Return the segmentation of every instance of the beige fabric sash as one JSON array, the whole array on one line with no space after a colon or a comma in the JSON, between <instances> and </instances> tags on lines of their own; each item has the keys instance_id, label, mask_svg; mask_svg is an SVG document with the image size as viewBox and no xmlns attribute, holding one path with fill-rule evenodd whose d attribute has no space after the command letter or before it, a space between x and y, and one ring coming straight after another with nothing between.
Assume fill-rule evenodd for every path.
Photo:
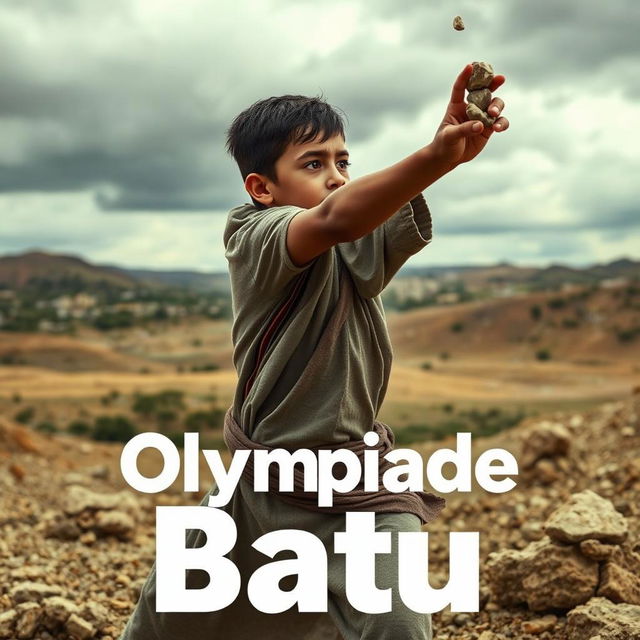
<instances>
[{"instance_id":1,"label":"beige fabric sash","mask_svg":"<svg viewBox=\"0 0 640 640\"><path fill-rule=\"evenodd\" d=\"M445 499L423 491L395 493L391 492L384 487L381 480L383 472L395 466L382 457L393 449L394 435L390 428L384 423L376 421L372 429L379 435L379 444L375 447L367 447L363 441L349 441L336 446L325 446L308 448L316 454L320 450L334 450L338 448L345 448L355 453L360 460L361 467L364 468L364 451L377 449L379 456L379 482L380 490L376 492L365 492L362 479L356 488L346 493L333 493L333 507L319 507L317 492L304 492L304 473L298 466L294 466L294 490L290 492L279 492L279 468L277 464L269 465L269 491L284 501L306 510L330 513L343 513L349 511L369 511L381 513L411 513L419 517L424 525L437 518L446 503ZM225 416L224 427L224 439L232 454L241 449L254 451L259 450L272 450L272 448L252 441L243 431L233 417L230 407ZM253 485L254 464L250 455L242 475Z\"/></svg>"}]
</instances>

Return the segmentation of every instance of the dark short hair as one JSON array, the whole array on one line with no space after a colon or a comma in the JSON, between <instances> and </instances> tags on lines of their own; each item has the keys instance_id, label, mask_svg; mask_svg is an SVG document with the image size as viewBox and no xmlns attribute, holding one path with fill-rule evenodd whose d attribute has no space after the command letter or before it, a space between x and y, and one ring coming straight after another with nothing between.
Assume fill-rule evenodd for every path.
<instances>
[{"instance_id":1,"label":"dark short hair","mask_svg":"<svg viewBox=\"0 0 640 640\"><path fill-rule=\"evenodd\" d=\"M298 95L286 95L264 99L256 102L236 116L227 132L226 149L235 159L239 167L243 180L251 173L255 172L266 176L277 184L275 164L290 143L301 144L311 141L322 132L321 143L338 134L345 138L343 120L337 109L328 104L322 97L309 97ZM262 204L252 199L257 208L265 208Z\"/></svg>"}]
</instances>

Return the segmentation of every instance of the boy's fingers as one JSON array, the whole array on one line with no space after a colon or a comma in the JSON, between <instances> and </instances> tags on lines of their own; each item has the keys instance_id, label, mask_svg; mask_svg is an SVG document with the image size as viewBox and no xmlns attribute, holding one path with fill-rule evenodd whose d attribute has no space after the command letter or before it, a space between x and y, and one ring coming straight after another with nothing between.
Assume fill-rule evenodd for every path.
<instances>
[{"instance_id":1,"label":"boy's fingers","mask_svg":"<svg viewBox=\"0 0 640 640\"><path fill-rule=\"evenodd\" d=\"M489 89L492 93L504 83L506 79L505 76L501 75L495 75L489 86Z\"/></svg>"},{"instance_id":2,"label":"boy's fingers","mask_svg":"<svg viewBox=\"0 0 640 640\"><path fill-rule=\"evenodd\" d=\"M465 92L468 80L472 72L472 65L468 63L455 80L452 90L451 97L451 103L464 103Z\"/></svg>"},{"instance_id":3,"label":"boy's fingers","mask_svg":"<svg viewBox=\"0 0 640 640\"><path fill-rule=\"evenodd\" d=\"M492 128L497 131L503 131L509 128L509 122L506 118L502 117L501 117L497 119Z\"/></svg>"},{"instance_id":4,"label":"boy's fingers","mask_svg":"<svg viewBox=\"0 0 640 640\"><path fill-rule=\"evenodd\" d=\"M495 117L499 115L505 107L504 103L502 99L495 97L491 102L487 110L487 112L490 116Z\"/></svg>"},{"instance_id":5,"label":"boy's fingers","mask_svg":"<svg viewBox=\"0 0 640 640\"><path fill-rule=\"evenodd\" d=\"M445 128L443 132L443 135L447 143L452 144L463 138L469 137L480 133L485 129L480 121L470 120L458 125L450 125Z\"/></svg>"}]
</instances>

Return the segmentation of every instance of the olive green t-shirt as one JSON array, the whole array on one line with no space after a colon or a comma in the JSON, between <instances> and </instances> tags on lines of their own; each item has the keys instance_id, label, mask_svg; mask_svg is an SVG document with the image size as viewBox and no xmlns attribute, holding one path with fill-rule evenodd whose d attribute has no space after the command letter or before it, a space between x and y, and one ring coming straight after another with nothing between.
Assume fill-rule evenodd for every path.
<instances>
[{"instance_id":1,"label":"olive green t-shirt","mask_svg":"<svg viewBox=\"0 0 640 640\"><path fill-rule=\"evenodd\" d=\"M408 258L431 241L431 216L424 197L420 194L369 234L355 241L339 243L303 266L295 266L286 247L287 225L302 209L292 205L259 210L249 203L231 210L224 233L225 256L228 260L232 291L234 362L239 380L233 407L233 416L248 436L265 445L293 449L360 439L371 427L384 400L392 362L392 351L380 293ZM248 395L242 403L243 388L254 367L261 338L275 311L290 294L296 279L306 270L310 270L304 291L291 315L270 345ZM350 290L347 317L331 348L315 354L340 294L340 273L346 269ZM315 356L313 375L308 375L308 363Z\"/></svg>"}]
</instances>

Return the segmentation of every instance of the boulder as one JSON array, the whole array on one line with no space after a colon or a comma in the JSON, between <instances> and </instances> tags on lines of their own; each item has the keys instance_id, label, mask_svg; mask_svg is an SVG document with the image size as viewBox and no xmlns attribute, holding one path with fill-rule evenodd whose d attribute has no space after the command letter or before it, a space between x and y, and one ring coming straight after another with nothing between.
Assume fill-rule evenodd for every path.
<instances>
[{"instance_id":1,"label":"boulder","mask_svg":"<svg viewBox=\"0 0 640 640\"><path fill-rule=\"evenodd\" d=\"M618 544L624 541L628 534L628 525L623 515L616 511L612 503L589 489L572 495L569 501L557 508L549 517L544 527L546 534L558 542L571 543L578 543L584 540L593 539Z\"/></svg>"},{"instance_id":2,"label":"boulder","mask_svg":"<svg viewBox=\"0 0 640 640\"><path fill-rule=\"evenodd\" d=\"M557 544L546 537L539 541L533 542L522 550L506 550L490 554L486 565L489 584L495 599L498 603L507 606L514 606L525 602L532 611L540 611L551 609L569 609L588 600L595 594L598 583L599 574L597 562L581 554L578 547Z\"/></svg>"},{"instance_id":3,"label":"boulder","mask_svg":"<svg viewBox=\"0 0 640 640\"><path fill-rule=\"evenodd\" d=\"M522 453L520 457L520 463L523 469L528 469L533 467L538 460L544 457L554 457L567 455L570 447L571 439L571 435L568 429L561 424L544 421L532 427L525 437L522 446Z\"/></svg>"},{"instance_id":4,"label":"boulder","mask_svg":"<svg viewBox=\"0 0 640 640\"><path fill-rule=\"evenodd\" d=\"M134 514L138 511L139 506L135 498L127 491L109 494L96 493L80 485L74 485L69 487L65 500L64 507L64 511L69 515L76 515L86 510L108 510L119 509Z\"/></svg>"},{"instance_id":5,"label":"boulder","mask_svg":"<svg viewBox=\"0 0 640 640\"><path fill-rule=\"evenodd\" d=\"M615 604L605 598L599 597L594 597L585 604L577 607L567 614L567 629L569 640L583 640L597 637L601 640L640 640L640 606L628 604Z\"/></svg>"}]
</instances>

